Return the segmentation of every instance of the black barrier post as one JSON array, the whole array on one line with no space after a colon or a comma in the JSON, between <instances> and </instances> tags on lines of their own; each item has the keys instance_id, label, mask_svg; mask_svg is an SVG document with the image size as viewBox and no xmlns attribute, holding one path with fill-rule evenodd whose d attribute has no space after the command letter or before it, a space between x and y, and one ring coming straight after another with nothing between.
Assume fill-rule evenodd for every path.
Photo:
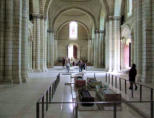
<instances>
[{"instance_id":1,"label":"black barrier post","mask_svg":"<svg viewBox=\"0 0 154 118\"><path fill-rule=\"evenodd\" d=\"M131 91L132 95L132 99L134 97L134 93L133 86Z\"/></svg>"},{"instance_id":2,"label":"black barrier post","mask_svg":"<svg viewBox=\"0 0 154 118\"><path fill-rule=\"evenodd\" d=\"M126 79L125 82L125 94L127 94L127 88Z\"/></svg>"},{"instance_id":3,"label":"black barrier post","mask_svg":"<svg viewBox=\"0 0 154 118\"><path fill-rule=\"evenodd\" d=\"M116 103L114 103L114 105L113 108L114 106L113 118L116 118Z\"/></svg>"},{"instance_id":4,"label":"black barrier post","mask_svg":"<svg viewBox=\"0 0 154 118\"><path fill-rule=\"evenodd\" d=\"M113 86L113 74L112 76L112 88Z\"/></svg>"},{"instance_id":5,"label":"black barrier post","mask_svg":"<svg viewBox=\"0 0 154 118\"><path fill-rule=\"evenodd\" d=\"M121 78L119 78L119 82L120 86L119 84L120 90L121 92Z\"/></svg>"},{"instance_id":6,"label":"black barrier post","mask_svg":"<svg viewBox=\"0 0 154 118\"><path fill-rule=\"evenodd\" d=\"M39 102L37 102L36 105L36 118L40 118L40 114L39 111L40 113L39 106Z\"/></svg>"},{"instance_id":7,"label":"black barrier post","mask_svg":"<svg viewBox=\"0 0 154 118\"><path fill-rule=\"evenodd\" d=\"M140 103L142 100L142 85L140 85Z\"/></svg>"},{"instance_id":8,"label":"black barrier post","mask_svg":"<svg viewBox=\"0 0 154 118\"><path fill-rule=\"evenodd\" d=\"M116 75L115 80L115 88L117 88L117 79L118 77Z\"/></svg>"},{"instance_id":9,"label":"black barrier post","mask_svg":"<svg viewBox=\"0 0 154 118\"><path fill-rule=\"evenodd\" d=\"M111 75L109 73L109 79L108 83L110 86L110 77Z\"/></svg>"},{"instance_id":10,"label":"black barrier post","mask_svg":"<svg viewBox=\"0 0 154 118\"><path fill-rule=\"evenodd\" d=\"M49 100L51 103L51 87L50 85L49 92Z\"/></svg>"},{"instance_id":11,"label":"black barrier post","mask_svg":"<svg viewBox=\"0 0 154 118\"><path fill-rule=\"evenodd\" d=\"M106 74L106 84L107 82L107 72Z\"/></svg>"},{"instance_id":12,"label":"black barrier post","mask_svg":"<svg viewBox=\"0 0 154 118\"><path fill-rule=\"evenodd\" d=\"M153 89L151 87L151 118L154 118L154 113L153 115L154 109L153 108L154 104L153 99Z\"/></svg>"},{"instance_id":13,"label":"black barrier post","mask_svg":"<svg viewBox=\"0 0 154 118\"><path fill-rule=\"evenodd\" d=\"M78 103L76 103L76 108L75 112L76 118L78 118Z\"/></svg>"},{"instance_id":14,"label":"black barrier post","mask_svg":"<svg viewBox=\"0 0 154 118\"><path fill-rule=\"evenodd\" d=\"M42 118L44 118L44 97L43 95L42 102Z\"/></svg>"},{"instance_id":15,"label":"black barrier post","mask_svg":"<svg viewBox=\"0 0 154 118\"><path fill-rule=\"evenodd\" d=\"M48 89L46 92L46 112L48 109Z\"/></svg>"}]
</instances>

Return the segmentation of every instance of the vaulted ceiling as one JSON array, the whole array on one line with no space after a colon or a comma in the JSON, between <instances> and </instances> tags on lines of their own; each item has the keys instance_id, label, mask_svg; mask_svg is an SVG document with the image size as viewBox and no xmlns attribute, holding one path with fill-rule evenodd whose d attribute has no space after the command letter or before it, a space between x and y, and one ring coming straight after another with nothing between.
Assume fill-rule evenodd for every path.
<instances>
[{"instance_id":1,"label":"vaulted ceiling","mask_svg":"<svg viewBox=\"0 0 154 118\"><path fill-rule=\"evenodd\" d=\"M102 7L99 0L54 0L51 5L48 13L49 21L49 25L52 30L56 31L64 24L68 22L74 20L72 21L77 21L85 25L88 28L89 32L94 25L94 27L98 26L98 22L97 22L100 17L100 12Z\"/></svg>"}]
</instances>

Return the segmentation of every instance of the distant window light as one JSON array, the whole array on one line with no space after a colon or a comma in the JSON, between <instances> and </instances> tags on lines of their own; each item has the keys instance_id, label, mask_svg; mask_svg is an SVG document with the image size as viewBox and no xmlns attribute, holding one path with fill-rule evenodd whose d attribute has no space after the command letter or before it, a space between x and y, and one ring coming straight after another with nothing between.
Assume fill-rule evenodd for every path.
<instances>
[{"instance_id":1,"label":"distant window light","mask_svg":"<svg viewBox=\"0 0 154 118\"><path fill-rule=\"evenodd\" d=\"M128 0L128 16L131 16L132 15L133 5L133 1L132 0Z\"/></svg>"},{"instance_id":2,"label":"distant window light","mask_svg":"<svg viewBox=\"0 0 154 118\"><path fill-rule=\"evenodd\" d=\"M69 25L69 38L72 39L77 39L78 37L78 26L77 22L73 21L71 21Z\"/></svg>"}]
</instances>

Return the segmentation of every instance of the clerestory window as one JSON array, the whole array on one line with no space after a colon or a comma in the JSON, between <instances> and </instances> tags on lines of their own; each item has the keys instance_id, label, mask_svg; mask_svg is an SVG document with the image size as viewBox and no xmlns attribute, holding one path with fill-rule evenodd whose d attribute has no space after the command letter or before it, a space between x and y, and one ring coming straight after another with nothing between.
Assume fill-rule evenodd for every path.
<instances>
[{"instance_id":1,"label":"clerestory window","mask_svg":"<svg viewBox=\"0 0 154 118\"><path fill-rule=\"evenodd\" d=\"M129 17L130 16L132 15L133 5L133 1L131 0L126 0L129 1L127 3L128 13L127 11Z\"/></svg>"},{"instance_id":2,"label":"clerestory window","mask_svg":"<svg viewBox=\"0 0 154 118\"><path fill-rule=\"evenodd\" d=\"M77 39L78 37L78 26L77 22L73 21L71 21L69 25L69 38L73 40Z\"/></svg>"}]
</instances>

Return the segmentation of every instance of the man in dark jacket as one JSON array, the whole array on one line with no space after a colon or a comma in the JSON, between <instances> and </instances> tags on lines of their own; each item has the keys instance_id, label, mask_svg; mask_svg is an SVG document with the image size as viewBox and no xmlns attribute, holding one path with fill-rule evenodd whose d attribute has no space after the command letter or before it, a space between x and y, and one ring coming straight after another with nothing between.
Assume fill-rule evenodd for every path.
<instances>
[{"instance_id":1,"label":"man in dark jacket","mask_svg":"<svg viewBox=\"0 0 154 118\"><path fill-rule=\"evenodd\" d=\"M137 86L135 82L135 78L137 74L136 67L136 66L137 65L133 64L129 72L129 77L130 85L129 89L133 89L133 83L135 86L135 90L137 90Z\"/></svg>"}]
</instances>

